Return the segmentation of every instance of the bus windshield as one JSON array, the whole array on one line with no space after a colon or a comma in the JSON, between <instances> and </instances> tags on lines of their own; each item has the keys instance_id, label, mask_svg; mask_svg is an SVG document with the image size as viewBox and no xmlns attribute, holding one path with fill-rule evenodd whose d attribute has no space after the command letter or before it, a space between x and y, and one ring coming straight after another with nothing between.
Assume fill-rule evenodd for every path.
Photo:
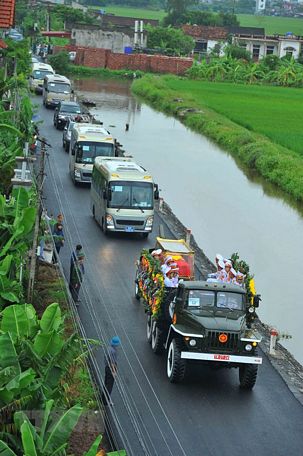
<instances>
[{"instance_id":1,"label":"bus windshield","mask_svg":"<svg viewBox=\"0 0 303 456\"><path fill-rule=\"evenodd\" d=\"M148 209L153 209L153 184L145 182L110 182L111 198L108 202L108 207L113 208L117 208Z\"/></svg>"},{"instance_id":2,"label":"bus windshield","mask_svg":"<svg viewBox=\"0 0 303 456\"><path fill-rule=\"evenodd\" d=\"M94 142L82 142L78 144L76 152L76 163L85 164L93 164L96 157L103 156L110 157L114 157L114 144L110 143Z\"/></svg>"},{"instance_id":3,"label":"bus windshield","mask_svg":"<svg viewBox=\"0 0 303 456\"><path fill-rule=\"evenodd\" d=\"M58 93L70 93L71 89L70 85L66 83L48 83L48 88L49 92Z\"/></svg>"},{"instance_id":4,"label":"bus windshield","mask_svg":"<svg viewBox=\"0 0 303 456\"><path fill-rule=\"evenodd\" d=\"M48 70L36 70L34 71L33 72L33 78L36 79L43 80L46 75L53 74L53 72Z\"/></svg>"}]
</instances>

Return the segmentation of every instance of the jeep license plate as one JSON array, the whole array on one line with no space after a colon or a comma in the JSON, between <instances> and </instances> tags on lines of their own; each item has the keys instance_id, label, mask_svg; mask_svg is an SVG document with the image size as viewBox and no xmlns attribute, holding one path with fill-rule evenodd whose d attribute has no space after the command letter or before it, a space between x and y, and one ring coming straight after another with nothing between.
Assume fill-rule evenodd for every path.
<instances>
[{"instance_id":1,"label":"jeep license plate","mask_svg":"<svg viewBox=\"0 0 303 456\"><path fill-rule=\"evenodd\" d=\"M126 232L134 232L134 227L130 226L126 226L125 229Z\"/></svg>"}]
</instances>

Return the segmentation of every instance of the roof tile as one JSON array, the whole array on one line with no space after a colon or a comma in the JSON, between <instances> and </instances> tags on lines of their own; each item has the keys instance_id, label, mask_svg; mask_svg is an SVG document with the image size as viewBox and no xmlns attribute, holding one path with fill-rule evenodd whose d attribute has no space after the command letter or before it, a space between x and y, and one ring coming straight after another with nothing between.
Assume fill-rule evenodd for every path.
<instances>
[{"instance_id":1,"label":"roof tile","mask_svg":"<svg viewBox=\"0 0 303 456\"><path fill-rule=\"evenodd\" d=\"M14 25L15 4L15 0L0 0L0 29L7 29Z\"/></svg>"}]
</instances>

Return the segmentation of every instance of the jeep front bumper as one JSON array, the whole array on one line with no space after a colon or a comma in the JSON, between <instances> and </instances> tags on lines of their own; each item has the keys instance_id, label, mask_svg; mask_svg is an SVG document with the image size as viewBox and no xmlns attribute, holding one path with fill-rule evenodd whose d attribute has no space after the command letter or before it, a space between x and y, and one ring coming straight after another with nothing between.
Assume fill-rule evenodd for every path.
<instances>
[{"instance_id":1,"label":"jeep front bumper","mask_svg":"<svg viewBox=\"0 0 303 456\"><path fill-rule=\"evenodd\" d=\"M189 352L181 351L181 358L184 359L203 361L223 362L228 363L243 364L262 364L262 357L247 356L243 356L224 354L202 353L193 352Z\"/></svg>"}]
</instances>

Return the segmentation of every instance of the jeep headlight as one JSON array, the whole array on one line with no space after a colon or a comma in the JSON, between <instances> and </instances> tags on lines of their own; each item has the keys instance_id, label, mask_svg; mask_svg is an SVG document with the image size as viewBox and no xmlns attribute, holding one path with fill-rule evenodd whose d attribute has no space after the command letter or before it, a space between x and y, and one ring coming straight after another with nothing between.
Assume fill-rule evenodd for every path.
<instances>
[{"instance_id":1,"label":"jeep headlight","mask_svg":"<svg viewBox=\"0 0 303 456\"><path fill-rule=\"evenodd\" d=\"M253 347L252 346L251 344L246 344L245 347L246 352L247 351L251 351Z\"/></svg>"},{"instance_id":2,"label":"jeep headlight","mask_svg":"<svg viewBox=\"0 0 303 456\"><path fill-rule=\"evenodd\" d=\"M109 226L113 226L114 224L113 217L111 215L107 215L106 218L106 224Z\"/></svg>"},{"instance_id":3,"label":"jeep headlight","mask_svg":"<svg viewBox=\"0 0 303 456\"><path fill-rule=\"evenodd\" d=\"M76 169L75 170L75 177L77 178L81 178L81 174L80 170Z\"/></svg>"},{"instance_id":4,"label":"jeep headlight","mask_svg":"<svg viewBox=\"0 0 303 456\"><path fill-rule=\"evenodd\" d=\"M197 343L195 339L190 339L189 344L191 347L195 347Z\"/></svg>"},{"instance_id":5,"label":"jeep headlight","mask_svg":"<svg viewBox=\"0 0 303 456\"><path fill-rule=\"evenodd\" d=\"M153 224L153 216L149 216L147 219L146 223L146 227L151 227Z\"/></svg>"},{"instance_id":6,"label":"jeep headlight","mask_svg":"<svg viewBox=\"0 0 303 456\"><path fill-rule=\"evenodd\" d=\"M252 307L252 306L248 308L248 312L252 314L252 312L253 314L255 310L254 307Z\"/></svg>"}]
</instances>

